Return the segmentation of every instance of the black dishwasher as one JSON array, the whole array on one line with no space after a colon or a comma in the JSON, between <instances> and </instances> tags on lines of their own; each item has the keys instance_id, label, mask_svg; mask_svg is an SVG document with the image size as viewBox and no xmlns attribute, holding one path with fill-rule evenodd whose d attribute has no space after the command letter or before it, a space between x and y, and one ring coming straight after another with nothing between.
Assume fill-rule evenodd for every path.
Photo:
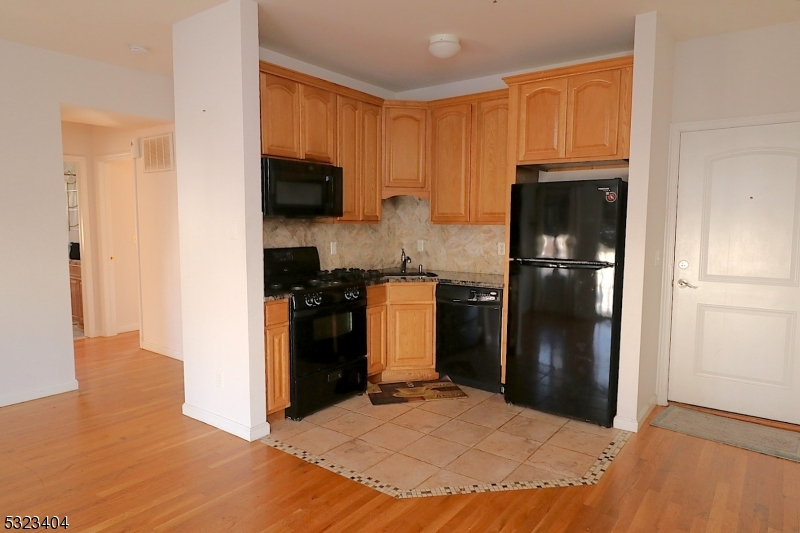
<instances>
[{"instance_id":1,"label":"black dishwasher","mask_svg":"<svg viewBox=\"0 0 800 533\"><path fill-rule=\"evenodd\" d=\"M436 291L437 310L436 329L436 370L441 375L447 375L453 382L493 392L501 392L501 340L502 290L498 289L446 284L438 284Z\"/></svg>"}]
</instances>

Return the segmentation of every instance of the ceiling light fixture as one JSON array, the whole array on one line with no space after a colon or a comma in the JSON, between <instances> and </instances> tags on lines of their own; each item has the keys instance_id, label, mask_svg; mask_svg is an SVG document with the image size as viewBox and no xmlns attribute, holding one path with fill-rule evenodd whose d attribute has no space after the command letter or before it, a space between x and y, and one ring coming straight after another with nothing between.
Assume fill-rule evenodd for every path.
<instances>
[{"instance_id":1,"label":"ceiling light fixture","mask_svg":"<svg viewBox=\"0 0 800 533\"><path fill-rule=\"evenodd\" d=\"M130 50L132 53L139 54L144 54L148 52L148 49L144 46L135 44L131 44L133 45L130 45Z\"/></svg>"},{"instance_id":2,"label":"ceiling light fixture","mask_svg":"<svg viewBox=\"0 0 800 533\"><path fill-rule=\"evenodd\" d=\"M430 38L429 52L434 56L442 59L451 57L460 51L461 48L458 36L453 34L437 34Z\"/></svg>"}]
</instances>

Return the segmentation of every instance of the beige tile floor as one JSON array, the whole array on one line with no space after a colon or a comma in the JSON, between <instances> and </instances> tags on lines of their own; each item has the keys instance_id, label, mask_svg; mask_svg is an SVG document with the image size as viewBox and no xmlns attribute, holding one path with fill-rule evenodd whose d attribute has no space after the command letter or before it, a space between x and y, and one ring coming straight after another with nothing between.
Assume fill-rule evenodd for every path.
<instances>
[{"instance_id":1,"label":"beige tile floor","mask_svg":"<svg viewBox=\"0 0 800 533\"><path fill-rule=\"evenodd\" d=\"M461 386L468 398L373 406L366 395L356 397L297 421L288 420L273 424L271 438L400 489L421 489L507 482L578 478L583 477L617 434L617 430L605 428L506 404L501 395Z\"/></svg>"}]
</instances>

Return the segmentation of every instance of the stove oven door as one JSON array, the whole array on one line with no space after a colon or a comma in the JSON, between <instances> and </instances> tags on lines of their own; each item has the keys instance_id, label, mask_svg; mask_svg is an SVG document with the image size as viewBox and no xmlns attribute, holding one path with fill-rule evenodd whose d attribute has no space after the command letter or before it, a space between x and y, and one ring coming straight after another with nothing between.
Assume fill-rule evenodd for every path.
<instances>
[{"instance_id":1,"label":"stove oven door","mask_svg":"<svg viewBox=\"0 0 800 533\"><path fill-rule=\"evenodd\" d=\"M360 302L356 304L331 306L327 308L309 309L294 312L291 324L291 362L292 378L297 379L341 365L365 357L367 352L366 315L366 302Z\"/></svg>"}]
</instances>

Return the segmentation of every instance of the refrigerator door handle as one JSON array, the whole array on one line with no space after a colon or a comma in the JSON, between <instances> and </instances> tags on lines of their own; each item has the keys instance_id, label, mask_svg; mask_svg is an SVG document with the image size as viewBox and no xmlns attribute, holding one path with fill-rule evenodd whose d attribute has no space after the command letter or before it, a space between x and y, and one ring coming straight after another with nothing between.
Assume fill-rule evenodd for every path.
<instances>
[{"instance_id":1,"label":"refrigerator door handle","mask_svg":"<svg viewBox=\"0 0 800 533\"><path fill-rule=\"evenodd\" d=\"M570 269L577 269L600 270L606 268L612 268L616 266L614 263L606 262L565 262L542 260L514 259L511 261L524 265L543 267L547 268Z\"/></svg>"}]
</instances>

